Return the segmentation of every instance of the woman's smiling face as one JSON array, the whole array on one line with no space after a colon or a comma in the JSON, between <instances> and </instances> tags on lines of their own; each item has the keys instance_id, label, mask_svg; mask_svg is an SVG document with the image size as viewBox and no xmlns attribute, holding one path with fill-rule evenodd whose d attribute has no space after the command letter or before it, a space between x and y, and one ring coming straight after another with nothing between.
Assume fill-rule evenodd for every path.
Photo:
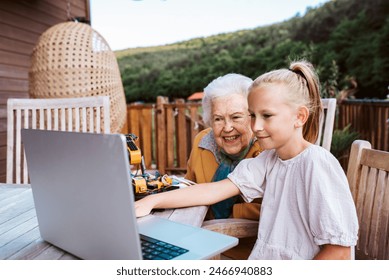
<instances>
[{"instance_id":1,"label":"woman's smiling face","mask_svg":"<svg viewBox=\"0 0 389 280\"><path fill-rule=\"evenodd\" d=\"M219 97L212 100L212 112L211 121L216 143L226 153L232 155L237 155L248 146L253 135L250 125L250 117L248 111L248 107L247 98L238 94L234 94L227 97Z\"/></svg>"}]
</instances>

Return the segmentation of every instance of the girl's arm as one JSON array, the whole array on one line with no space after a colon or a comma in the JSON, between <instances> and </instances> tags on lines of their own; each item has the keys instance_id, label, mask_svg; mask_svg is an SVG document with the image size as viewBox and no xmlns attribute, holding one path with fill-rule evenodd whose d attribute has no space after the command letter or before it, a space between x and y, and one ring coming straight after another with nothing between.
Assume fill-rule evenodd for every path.
<instances>
[{"instance_id":1,"label":"girl's arm","mask_svg":"<svg viewBox=\"0 0 389 280\"><path fill-rule=\"evenodd\" d=\"M240 193L239 189L228 179L225 179L221 181L211 183L199 184L183 188L183 189L176 190L163 193L150 195L140 200L135 202L136 217L144 216L149 214L153 208L177 208L202 205L210 205L236 195Z\"/></svg>"},{"instance_id":2,"label":"girl's arm","mask_svg":"<svg viewBox=\"0 0 389 280\"><path fill-rule=\"evenodd\" d=\"M351 258L351 248L342 246L329 244L325 244L320 251L314 258L314 260L350 260Z\"/></svg>"}]
</instances>

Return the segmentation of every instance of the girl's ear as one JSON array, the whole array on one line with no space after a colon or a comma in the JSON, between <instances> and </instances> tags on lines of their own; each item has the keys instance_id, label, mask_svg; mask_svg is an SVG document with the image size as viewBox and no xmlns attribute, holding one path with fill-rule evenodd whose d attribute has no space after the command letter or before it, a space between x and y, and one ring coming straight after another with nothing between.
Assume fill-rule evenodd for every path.
<instances>
[{"instance_id":1,"label":"girl's ear","mask_svg":"<svg viewBox=\"0 0 389 280\"><path fill-rule=\"evenodd\" d=\"M309 115L309 111L307 107L305 106L301 106L298 108L296 122L295 121L295 126L296 128L301 127L305 124L308 119Z\"/></svg>"}]
</instances>

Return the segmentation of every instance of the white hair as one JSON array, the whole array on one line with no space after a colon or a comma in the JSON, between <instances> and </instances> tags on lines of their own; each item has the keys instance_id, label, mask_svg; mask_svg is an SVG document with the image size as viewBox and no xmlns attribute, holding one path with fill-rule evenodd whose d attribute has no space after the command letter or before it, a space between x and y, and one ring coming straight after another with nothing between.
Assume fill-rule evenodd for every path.
<instances>
[{"instance_id":1,"label":"white hair","mask_svg":"<svg viewBox=\"0 0 389 280\"><path fill-rule=\"evenodd\" d=\"M234 94L238 94L241 95L247 99L249 91L249 88L254 80L240 74L230 73L223 76L221 76L215 79L204 88L204 95L202 100L203 116L203 120L207 126L211 126L212 102L215 98L222 97L227 97Z\"/></svg>"}]
</instances>

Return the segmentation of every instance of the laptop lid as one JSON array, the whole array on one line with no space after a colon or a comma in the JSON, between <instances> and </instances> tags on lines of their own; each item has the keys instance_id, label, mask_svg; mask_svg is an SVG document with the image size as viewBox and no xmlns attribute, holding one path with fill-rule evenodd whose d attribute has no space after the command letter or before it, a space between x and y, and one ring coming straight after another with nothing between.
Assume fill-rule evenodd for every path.
<instances>
[{"instance_id":1,"label":"laptop lid","mask_svg":"<svg viewBox=\"0 0 389 280\"><path fill-rule=\"evenodd\" d=\"M76 133L35 130L22 130L22 139L24 144L38 222L42 238L47 241L71 253L84 259L141 259L141 253L135 215L133 209L133 195L129 187L130 178L128 160L122 137L118 135L98 135L86 133ZM120 213L125 213L125 220ZM124 239L128 242L117 242Z\"/></svg>"},{"instance_id":2,"label":"laptop lid","mask_svg":"<svg viewBox=\"0 0 389 280\"><path fill-rule=\"evenodd\" d=\"M188 226L152 216L148 216L137 220L134 213L134 202L125 136L118 134L100 134L23 129L22 138L26 154L37 217L42 238L47 241L83 259L142 259L139 237L139 233L188 249L188 253L181 255L178 259L201 259L208 258L234 246L238 243L237 239L199 228Z\"/></svg>"}]
</instances>

